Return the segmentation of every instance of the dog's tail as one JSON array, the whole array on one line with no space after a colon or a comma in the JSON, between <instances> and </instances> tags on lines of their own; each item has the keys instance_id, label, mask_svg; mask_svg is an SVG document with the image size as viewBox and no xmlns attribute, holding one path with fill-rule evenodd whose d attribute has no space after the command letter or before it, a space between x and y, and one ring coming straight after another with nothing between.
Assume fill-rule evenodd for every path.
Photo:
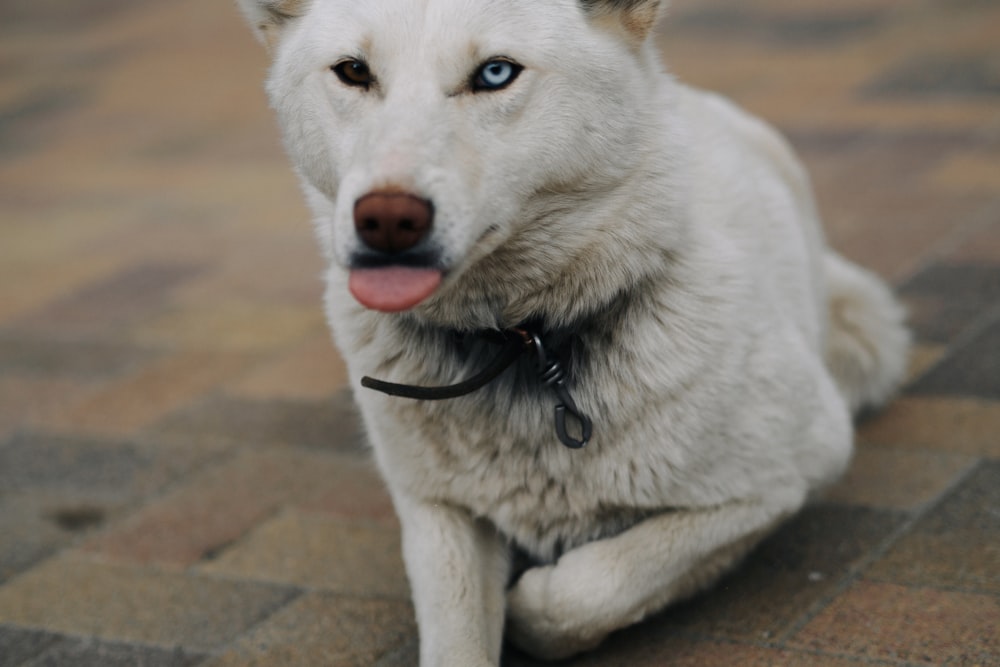
<instances>
[{"instance_id":1,"label":"dog's tail","mask_svg":"<svg viewBox=\"0 0 1000 667\"><path fill-rule=\"evenodd\" d=\"M902 381L906 373L911 336L904 323L906 311L879 277L832 252L827 252L825 259L829 304L829 331L825 355L827 365L852 411L856 412L864 407L876 407L886 401Z\"/></svg>"}]
</instances>

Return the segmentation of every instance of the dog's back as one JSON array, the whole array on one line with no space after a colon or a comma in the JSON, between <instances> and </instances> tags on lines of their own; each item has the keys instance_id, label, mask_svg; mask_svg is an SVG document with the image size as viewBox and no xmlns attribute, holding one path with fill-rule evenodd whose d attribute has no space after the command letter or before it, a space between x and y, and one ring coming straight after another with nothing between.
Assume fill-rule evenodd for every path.
<instances>
[{"instance_id":1,"label":"dog's back","mask_svg":"<svg viewBox=\"0 0 1000 667\"><path fill-rule=\"evenodd\" d=\"M715 94L688 89L682 106L694 130L695 144L706 148L693 154L713 160L697 183L710 184L700 198L709 209L703 215L712 220L731 218L732 224L726 231L728 238L744 238L760 270L771 275L759 279L770 286L787 305L789 313L797 313L805 336L818 342L842 395L853 413L867 406L878 406L888 399L905 374L910 338L903 309L883 281L825 246L808 176L786 141L774 129ZM758 226L744 229L742 222L754 218ZM800 229L781 229L788 222L798 223ZM746 207L763 207L756 217ZM730 209L729 216L716 210L723 205ZM729 167L730 173L711 173ZM721 202L716 187L726 195ZM770 227L763 232L758 225Z\"/></svg>"}]
</instances>

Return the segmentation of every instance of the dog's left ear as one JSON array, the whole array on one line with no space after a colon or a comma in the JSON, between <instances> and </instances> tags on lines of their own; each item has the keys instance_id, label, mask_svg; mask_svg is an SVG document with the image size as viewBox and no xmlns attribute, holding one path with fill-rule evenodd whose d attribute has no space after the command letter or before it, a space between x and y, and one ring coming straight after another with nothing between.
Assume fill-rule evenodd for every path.
<instances>
[{"instance_id":1,"label":"dog's left ear","mask_svg":"<svg viewBox=\"0 0 1000 667\"><path fill-rule=\"evenodd\" d=\"M238 5L258 37L269 49L273 48L283 28L287 22L303 14L310 0L237 0Z\"/></svg>"},{"instance_id":2,"label":"dog's left ear","mask_svg":"<svg viewBox=\"0 0 1000 667\"><path fill-rule=\"evenodd\" d=\"M668 3L667 0L580 0L585 11L595 19L600 20L612 19L623 29L628 39L636 46L644 42L664 12Z\"/></svg>"}]
</instances>

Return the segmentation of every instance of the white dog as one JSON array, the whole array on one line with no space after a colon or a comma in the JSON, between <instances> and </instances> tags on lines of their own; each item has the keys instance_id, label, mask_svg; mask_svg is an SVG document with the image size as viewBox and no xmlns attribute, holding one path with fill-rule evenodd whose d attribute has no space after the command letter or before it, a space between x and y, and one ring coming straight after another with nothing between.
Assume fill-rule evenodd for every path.
<instances>
[{"instance_id":1,"label":"white dog","mask_svg":"<svg viewBox=\"0 0 1000 667\"><path fill-rule=\"evenodd\" d=\"M782 138L723 99L682 86L664 74L649 36L665 4L654 0L239 0L243 10L274 56L267 89L310 204L328 265L327 305L330 322L355 384L372 374L356 392L374 451L401 520L405 558L420 630L422 666L497 666L504 634L537 657L560 658L594 646L608 634L707 586L848 464L852 439L851 410L886 400L903 375L908 341L900 307L880 280L825 249L807 178ZM515 572L513 554L527 557L530 567Z\"/></svg>"}]
</instances>

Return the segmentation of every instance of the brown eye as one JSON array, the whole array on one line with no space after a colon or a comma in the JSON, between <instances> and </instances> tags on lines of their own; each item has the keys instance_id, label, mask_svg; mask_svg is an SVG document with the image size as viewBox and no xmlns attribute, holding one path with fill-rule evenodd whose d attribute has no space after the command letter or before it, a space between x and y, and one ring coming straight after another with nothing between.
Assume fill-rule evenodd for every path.
<instances>
[{"instance_id":1,"label":"brown eye","mask_svg":"<svg viewBox=\"0 0 1000 667\"><path fill-rule=\"evenodd\" d=\"M361 61L352 59L343 61L331 67L333 71L344 84L367 89L373 84L374 79L367 64Z\"/></svg>"}]
</instances>

